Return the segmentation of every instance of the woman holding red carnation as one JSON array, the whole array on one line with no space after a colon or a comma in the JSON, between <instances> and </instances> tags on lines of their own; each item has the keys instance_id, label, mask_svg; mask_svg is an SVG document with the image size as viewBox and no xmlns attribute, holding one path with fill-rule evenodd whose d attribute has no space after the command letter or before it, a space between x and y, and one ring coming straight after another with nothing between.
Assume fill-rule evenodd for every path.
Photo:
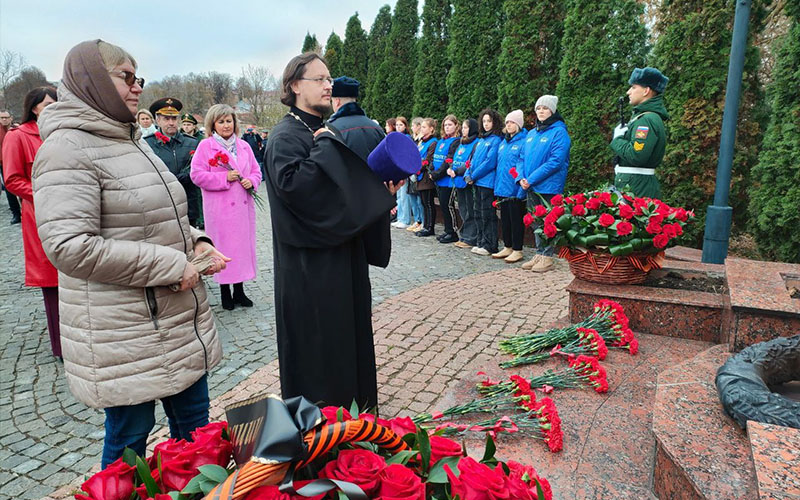
<instances>
[{"instance_id":1,"label":"woman holding red carnation","mask_svg":"<svg viewBox=\"0 0 800 500\"><path fill-rule=\"evenodd\" d=\"M505 249L491 255L496 259L503 259L508 263L516 263L524 258L522 253L524 234L523 214L525 213L525 193L516 181L519 176L516 168L527 133L523 127L524 123L524 116L522 111L518 109L508 114L505 121L505 137L498 150L498 160L496 172L494 193L499 199L501 214L501 231Z\"/></svg>"},{"instance_id":2,"label":"woman holding red carnation","mask_svg":"<svg viewBox=\"0 0 800 500\"><path fill-rule=\"evenodd\" d=\"M43 143L35 160L33 182L38 230L45 253L59 272L59 303L64 367L70 390L79 401L105 411L105 435L102 462L104 468L119 458L127 446L143 457L149 433L155 425L155 401L161 399L173 438L191 440L193 430L208 423L209 402L207 375L221 360L222 352L206 290L192 259L202 253L212 261L203 274L212 274L224 268L226 257L217 251L205 234L189 225L186 190L143 139L135 118L144 80L136 76L136 60L122 48L95 39L74 46L66 56L57 102L43 110L38 121Z\"/></svg>"},{"instance_id":3,"label":"woman holding red carnation","mask_svg":"<svg viewBox=\"0 0 800 500\"><path fill-rule=\"evenodd\" d=\"M543 228L544 234L549 237L555 236L559 211L563 216L562 196L568 170L571 142L564 120L557 110L558 97L551 95L542 95L535 104L536 125L528 134L516 169L520 174L517 181L526 192L529 210L543 203L552 204L555 212L547 215L551 220L546 219ZM532 260L523 264L522 268L538 272L546 272L553 267L553 246L545 246L543 239L535 233L536 254Z\"/></svg>"},{"instance_id":4,"label":"woman holding red carnation","mask_svg":"<svg viewBox=\"0 0 800 500\"><path fill-rule=\"evenodd\" d=\"M250 145L238 137L239 125L233 108L224 104L216 104L209 109L205 118L205 130L211 135L199 143L191 163L191 181L201 189L206 231L212 239L231 260L226 269L215 275L214 280L220 284L222 308L232 310L236 304L246 307L252 307L253 303L244 293L243 282L255 279L257 270L256 247L255 203L249 191L257 189L261 182L261 171ZM229 287L233 283L233 294Z\"/></svg>"}]
</instances>

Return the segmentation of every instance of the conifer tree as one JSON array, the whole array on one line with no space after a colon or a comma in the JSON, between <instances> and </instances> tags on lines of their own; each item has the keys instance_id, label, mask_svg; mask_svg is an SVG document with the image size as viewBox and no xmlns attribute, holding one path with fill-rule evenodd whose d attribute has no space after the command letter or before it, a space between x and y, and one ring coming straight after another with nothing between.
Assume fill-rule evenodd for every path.
<instances>
[{"instance_id":1,"label":"conifer tree","mask_svg":"<svg viewBox=\"0 0 800 500\"><path fill-rule=\"evenodd\" d=\"M771 121L766 130L758 164L752 172L753 186L749 209L751 226L759 248L767 257L783 261L800 263L800 206L800 128L797 121L800 116L800 0L787 0L785 8L791 23L790 30L780 42L773 75L774 79L769 89L769 95L772 106Z\"/></svg>"},{"instance_id":2,"label":"conifer tree","mask_svg":"<svg viewBox=\"0 0 800 500\"><path fill-rule=\"evenodd\" d=\"M327 62L329 71L332 77L335 78L344 74L341 69L342 63L343 43L340 37L335 32L331 32L330 36L326 42L324 53L324 57Z\"/></svg>"},{"instance_id":3,"label":"conifer tree","mask_svg":"<svg viewBox=\"0 0 800 500\"><path fill-rule=\"evenodd\" d=\"M654 49L654 65L671 79L663 96L671 120L667 122L668 138L664 161L657 171L662 187L663 196L668 203L694 209L698 216L687 232L688 240L701 244L707 207L712 202L715 184L735 7L736 2L724 0L663 0L656 29L660 34ZM763 98L758 77L759 59L758 51L752 44L752 35L760 31L764 18L763 0L755 0L752 5L748 45L745 60L730 196L735 226L742 227L747 211L749 173L757 161L757 153L762 134Z\"/></svg>"},{"instance_id":4,"label":"conifer tree","mask_svg":"<svg viewBox=\"0 0 800 500\"><path fill-rule=\"evenodd\" d=\"M303 44L301 53L310 52L315 52L319 53L321 48L319 42L318 42L315 34L313 35L307 32Z\"/></svg>"},{"instance_id":5,"label":"conifer tree","mask_svg":"<svg viewBox=\"0 0 800 500\"><path fill-rule=\"evenodd\" d=\"M555 94L558 81L558 68L561 61L563 28L566 2L559 0L505 0L503 7L506 20L498 65L498 107L503 114L518 108L524 112L526 121L532 124L535 118L534 107L536 99L543 94Z\"/></svg>"},{"instance_id":6,"label":"conifer tree","mask_svg":"<svg viewBox=\"0 0 800 500\"><path fill-rule=\"evenodd\" d=\"M413 76L416 66L415 42L419 23L417 11L417 0L398 0L395 6L391 29L387 40L385 57L378 69L375 85L375 99L372 103L372 117L381 120L400 115L409 116L412 110L413 98Z\"/></svg>"},{"instance_id":7,"label":"conifer tree","mask_svg":"<svg viewBox=\"0 0 800 500\"><path fill-rule=\"evenodd\" d=\"M414 93L413 115L440 119L445 116L447 109L447 94L446 79L450 64L447 52L449 41L448 24L452 10L450 0L426 0L422 12L422 35L418 42L418 60L413 83Z\"/></svg>"},{"instance_id":8,"label":"conifer tree","mask_svg":"<svg viewBox=\"0 0 800 500\"><path fill-rule=\"evenodd\" d=\"M567 6L562 43L563 56L559 70L559 80L556 94L559 98L558 110L565 119L572 140L569 170L565 193L597 188L613 181L612 153L609 147L613 129L618 122L617 100L627 90L627 80L634 67L642 67L648 50L646 28L640 21L643 8L636 0L609 0L602 2L591 0L572 0ZM630 107L624 112L629 119Z\"/></svg>"},{"instance_id":9,"label":"conifer tree","mask_svg":"<svg viewBox=\"0 0 800 500\"><path fill-rule=\"evenodd\" d=\"M359 93L362 100L366 93L366 89L368 68L368 46L367 35L362 26L357 12L349 18L346 29L341 64L341 74L358 80L361 84Z\"/></svg>"},{"instance_id":10,"label":"conifer tree","mask_svg":"<svg viewBox=\"0 0 800 500\"><path fill-rule=\"evenodd\" d=\"M375 84L378 70L385 57L386 51L386 45L391 27L391 9L389 5L384 5L380 9L375 19L372 24L368 38L368 67L367 80L363 85L367 90L366 95L362 103L364 108L369 116L372 116L371 111L374 107L373 104L379 95L376 90Z\"/></svg>"},{"instance_id":11,"label":"conifer tree","mask_svg":"<svg viewBox=\"0 0 800 500\"><path fill-rule=\"evenodd\" d=\"M449 24L450 40L448 49L451 65L446 81L449 98L448 109L459 117L475 117L481 109L496 106L498 85L497 62L502 42L504 21L502 0L453 0L453 14Z\"/></svg>"}]
</instances>

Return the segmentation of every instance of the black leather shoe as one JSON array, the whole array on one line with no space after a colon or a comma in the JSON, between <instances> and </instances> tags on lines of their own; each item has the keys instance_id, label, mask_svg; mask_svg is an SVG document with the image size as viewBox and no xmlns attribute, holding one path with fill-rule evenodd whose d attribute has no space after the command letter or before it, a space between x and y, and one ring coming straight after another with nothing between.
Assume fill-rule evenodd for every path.
<instances>
[{"instance_id":1,"label":"black leather shoe","mask_svg":"<svg viewBox=\"0 0 800 500\"><path fill-rule=\"evenodd\" d=\"M20 217L15 215L15 216L12 217L11 224L17 224L21 223L21 219Z\"/></svg>"},{"instance_id":2,"label":"black leather shoe","mask_svg":"<svg viewBox=\"0 0 800 500\"><path fill-rule=\"evenodd\" d=\"M459 239L457 235L455 234L445 234L438 238L439 242L443 244L448 244L457 242Z\"/></svg>"},{"instance_id":3,"label":"black leather shoe","mask_svg":"<svg viewBox=\"0 0 800 500\"><path fill-rule=\"evenodd\" d=\"M434 236L435 234L433 230L425 229L422 230L415 233L419 237L425 237Z\"/></svg>"}]
</instances>

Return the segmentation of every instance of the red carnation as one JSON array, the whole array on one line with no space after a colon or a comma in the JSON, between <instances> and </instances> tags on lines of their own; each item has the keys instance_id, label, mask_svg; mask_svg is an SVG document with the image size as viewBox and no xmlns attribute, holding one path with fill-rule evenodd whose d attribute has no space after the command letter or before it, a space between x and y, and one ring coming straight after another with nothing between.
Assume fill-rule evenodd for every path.
<instances>
[{"instance_id":1,"label":"red carnation","mask_svg":"<svg viewBox=\"0 0 800 500\"><path fill-rule=\"evenodd\" d=\"M543 205L537 205L534 210L534 215L537 217L542 217L546 215L547 213L547 208Z\"/></svg>"},{"instance_id":2,"label":"red carnation","mask_svg":"<svg viewBox=\"0 0 800 500\"><path fill-rule=\"evenodd\" d=\"M586 209L584 205L580 204L573 206L572 210L571 212L573 216L581 216L586 215Z\"/></svg>"},{"instance_id":3,"label":"red carnation","mask_svg":"<svg viewBox=\"0 0 800 500\"><path fill-rule=\"evenodd\" d=\"M625 236L631 234L633 228L632 224L626 221L621 221L617 224L616 228L618 236Z\"/></svg>"},{"instance_id":4,"label":"red carnation","mask_svg":"<svg viewBox=\"0 0 800 500\"><path fill-rule=\"evenodd\" d=\"M534 221L534 216L527 212L523 218L524 226L529 227Z\"/></svg>"},{"instance_id":5,"label":"red carnation","mask_svg":"<svg viewBox=\"0 0 800 500\"><path fill-rule=\"evenodd\" d=\"M509 170L509 174L515 179L518 177L518 173L515 167L511 167Z\"/></svg>"},{"instance_id":6,"label":"red carnation","mask_svg":"<svg viewBox=\"0 0 800 500\"><path fill-rule=\"evenodd\" d=\"M453 159L451 158L446 158L444 163L451 164L453 163Z\"/></svg>"},{"instance_id":7,"label":"red carnation","mask_svg":"<svg viewBox=\"0 0 800 500\"><path fill-rule=\"evenodd\" d=\"M598 221L601 226L605 227L609 227L615 223L616 222L615 218L612 215L605 213L599 217Z\"/></svg>"},{"instance_id":8,"label":"red carnation","mask_svg":"<svg viewBox=\"0 0 800 500\"><path fill-rule=\"evenodd\" d=\"M218 165L218 161L216 157L209 159L209 165L213 167L215 167Z\"/></svg>"},{"instance_id":9,"label":"red carnation","mask_svg":"<svg viewBox=\"0 0 800 500\"><path fill-rule=\"evenodd\" d=\"M673 213L675 214L675 218L681 221L686 221L688 217L688 212L683 208L677 208Z\"/></svg>"},{"instance_id":10,"label":"red carnation","mask_svg":"<svg viewBox=\"0 0 800 500\"><path fill-rule=\"evenodd\" d=\"M659 248L665 248L669 241L669 237L667 235L663 234L657 234L653 239L653 243L654 247Z\"/></svg>"},{"instance_id":11,"label":"red carnation","mask_svg":"<svg viewBox=\"0 0 800 500\"><path fill-rule=\"evenodd\" d=\"M195 154L196 150L190 150L189 155L191 156Z\"/></svg>"},{"instance_id":12,"label":"red carnation","mask_svg":"<svg viewBox=\"0 0 800 500\"><path fill-rule=\"evenodd\" d=\"M498 202L498 200L494 200L492 203L493 208L497 208Z\"/></svg>"},{"instance_id":13,"label":"red carnation","mask_svg":"<svg viewBox=\"0 0 800 500\"><path fill-rule=\"evenodd\" d=\"M592 210L596 210L600 207L601 203L600 199L594 198L589 198L586 202L585 204L588 209Z\"/></svg>"},{"instance_id":14,"label":"red carnation","mask_svg":"<svg viewBox=\"0 0 800 500\"><path fill-rule=\"evenodd\" d=\"M563 197L561 194L557 194L551 198L550 203L554 206L558 206L563 204Z\"/></svg>"},{"instance_id":15,"label":"red carnation","mask_svg":"<svg viewBox=\"0 0 800 500\"><path fill-rule=\"evenodd\" d=\"M553 224L545 223L543 231L546 237L551 238L553 238L557 233L557 229L555 225Z\"/></svg>"},{"instance_id":16,"label":"red carnation","mask_svg":"<svg viewBox=\"0 0 800 500\"><path fill-rule=\"evenodd\" d=\"M424 160L423 162L422 160L422 165L425 166L427 166L429 164L428 160Z\"/></svg>"},{"instance_id":17,"label":"red carnation","mask_svg":"<svg viewBox=\"0 0 800 500\"><path fill-rule=\"evenodd\" d=\"M676 230L673 224L667 224L663 226L663 234L665 235L669 238L674 238L678 235ZM679 224L678 227L680 227Z\"/></svg>"},{"instance_id":18,"label":"red carnation","mask_svg":"<svg viewBox=\"0 0 800 500\"><path fill-rule=\"evenodd\" d=\"M634 216L634 212L633 208L629 205L620 205L619 208L619 213L621 218L630 220Z\"/></svg>"},{"instance_id":19,"label":"red carnation","mask_svg":"<svg viewBox=\"0 0 800 500\"><path fill-rule=\"evenodd\" d=\"M471 165L471 160L467 160L464 165L465 165L465 169L469 169Z\"/></svg>"}]
</instances>

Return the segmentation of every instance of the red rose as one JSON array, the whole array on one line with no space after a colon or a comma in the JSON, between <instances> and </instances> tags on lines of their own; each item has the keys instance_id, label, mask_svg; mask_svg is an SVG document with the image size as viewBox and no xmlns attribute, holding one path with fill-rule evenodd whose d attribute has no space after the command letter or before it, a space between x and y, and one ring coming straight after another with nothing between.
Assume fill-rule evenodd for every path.
<instances>
[{"instance_id":1,"label":"red rose","mask_svg":"<svg viewBox=\"0 0 800 500\"><path fill-rule=\"evenodd\" d=\"M402 437L410 433L416 433L417 428L413 421L410 417L396 417L389 420L389 428L399 436Z\"/></svg>"},{"instance_id":2,"label":"red rose","mask_svg":"<svg viewBox=\"0 0 800 500\"><path fill-rule=\"evenodd\" d=\"M653 245L657 248L665 248L669 241L669 237L667 235L663 234L657 234L653 239Z\"/></svg>"},{"instance_id":3,"label":"red rose","mask_svg":"<svg viewBox=\"0 0 800 500\"><path fill-rule=\"evenodd\" d=\"M654 213L656 214L652 214L648 220L648 224L654 223L661 224L663 221L664 217L663 215L659 213Z\"/></svg>"},{"instance_id":4,"label":"red rose","mask_svg":"<svg viewBox=\"0 0 800 500\"><path fill-rule=\"evenodd\" d=\"M551 205L556 206L562 205L563 203L563 196L560 194L556 194L556 195L552 197L550 201Z\"/></svg>"},{"instance_id":5,"label":"red rose","mask_svg":"<svg viewBox=\"0 0 800 500\"><path fill-rule=\"evenodd\" d=\"M605 213L599 217L598 221L601 226L605 227L609 227L615 223L616 222L615 218L612 215Z\"/></svg>"},{"instance_id":6,"label":"red rose","mask_svg":"<svg viewBox=\"0 0 800 500\"><path fill-rule=\"evenodd\" d=\"M509 170L509 174L515 179L518 177L518 173L515 167L511 167Z\"/></svg>"},{"instance_id":7,"label":"red rose","mask_svg":"<svg viewBox=\"0 0 800 500\"><path fill-rule=\"evenodd\" d=\"M547 213L547 208L543 205L537 205L534 210L534 215L537 217L542 217L546 215Z\"/></svg>"},{"instance_id":8,"label":"red rose","mask_svg":"<svg viewBox=\"0 0 800 500\"><path fill-rule=\"evenodd\" d=\"M678 234L673 224L667 224L663 226L663 234L667 236L669 238L675 238ZM680 227L679 224L678 227Z\"/></svg>"},{"instance_id":9,"label":"red rose","mask_svg":"<svg viewBox=\"0 0 800 500\"><path fill-rule=\"evenodd\" d=\"M509 469L509 478L517 479L530 486L530 492L533 499L540 500L552 500L552 490L549 482L545 479L540 477L536 471L532 466L523 465L513 461L506 462ZM537 499L536 482L537 480L541 486L544 494L545 499Z\"/></svg>"},{"instance_id":10,"label":"red rose","mask_svg":"<svg viewBox=\"0 0 800 500\"><path fill-rule=\"evenodd\" d=\"M107 467L107 468L96 473L81 485L81 490L88 495L76 494L75 497L78 500L127 500L134 491L134 485L133 481L134 473L134 468L124 463L122 459L118 459Z\"/></svg>"},{"instance_id":11,"label":"red rose","mask_svg":"<svg viewBox=\"0 0 800 500\"><path fill-rule=\"evenodd\" d=\"M493 208L497 208L498 200L494 200L492 203Z\"/></svg>"},{"instance_id":12,"label":"red rose","mask_svg":"<svg viewBox=\"0 0 800 500\"><path fill-rule=\"evenodd\" d=\"M323 415L329 423L333 423L338 421L337 416L338 412L341 408L342 412L342 421L353 420L353 418L349 412L345 409L341 407L332 406L327 406L323 408L322 407L321 411Z\"/></svg>"},{"instance_id":13,"label":"red rose","mask_svg":"<svg viewBox=\"0 0 800 500\"><path fill-rule=\"evenodd\" d=\"M447 438L440 436L432 435L434 436L430 436L431 456L430 466L431 466L443 458L450 456L459 456L463 455L463 450L460 444Z\"/></svg>"},{"instance_id":14,"label":"red rose","mask_svg":"<svg viewBox=\"0 0 800 500\"><path fill-rule=\"evenodd\" d=\"M166 490L175 490L180 491L186 486L193 477L197 475L197 470L190 467L189 460L180 460L176 459L162 464L160 481Z\"/></svg>"},{"instance_id":15,"label":"red rose","mask_svg":"<svg viewBox=\"0 0 800 500\"><path fill-rule=\"evenodd\" d=\"M219 422L210 423L202 427L197 428L191 432L192 439L196 440L202 435L207 435L215 437L222 438L222 434L223 430L228 430L228 423L223 421Z\"/></svg>"},{"instance_id":16,"label":"red rose","mask_svg":"<svg viewBox=\"0 0 800 500\"><path fill-rule=\"evenodd\" d=\"M451 486L451 492L453 496L458 495L461 500L494 500L511 498L506 483L504 474L479 463L470 457L464 457L458 464L460 476L456 477L449 466L445 465L444 469L448 476Z\"/></svg>"},{"instance_id":17,"label":"red rose","mask_svg":"<svg viewBox=\"0 0 800 500\"><path fill-rule=\"evenodd\" d=\"M626 219L630 220L634 216L634 212L633 208L629 205L620 205L619 208L620 217Z\"/></svg>"},{"instance_id":18,"label":"red rose","mask_svg":"<svg viewBox=\"0 0 800 500\"><path fill-rule=\"evenodd\" d=\"M336 479L351 482L359 486L369 497L373 497L379 486L379 474L387 466L384 459L371 451L360 449L342 450L335 461L328 462L318 476L322 478Z\"/></svg>"},{"instance_id":19,"label":"red rose","mask_svg":"<svg viewBox=\"0 0 800 500\"><path fill-rule=\"evenodd\" d=\"M646 231L650 234L654 234L654 235L658 234L662 232L662 227L660 223L651 221L648 225L647 224Z\"/></svg>"},{"instance_id":20,"label":"red rose","mask_svg":"<svg viewBox=\"0 0 800 500\"><path fill-rule=\"evenodd\" d=\"M585 204L588 209L592 210L596 210L600 207L601 203L600 199L594 198L589 198L586 202Z\"/></svg>"},{"instance_id":21,"label":"red rose","mask_svg":"<svg viewBox=\"0 0 800 500\"><path fill-rule=\"evenodd\" d=\"M581 216L586 215L586 210L584 205L580 204L574 206L573 207L571 212L573 216Z\"/></svg>"},{"instance_id":22,"label":"red rose","mask_svg":"<svg viewBox=\"0 0 800 500\"><path fill-rule=\"evenodd\" d=\"M617 224L616 228L618 236L625 236L631 234L633 228L632 224L626 221L621 221Z\"/></svg>"},{"instance_id":23,"label":"red rose","mask_svg":"<svg viewBox=\"0 0 800 500\"><path fill-rule=\"evenodd\" d=\"M426 489L420 478L411 469L399 464L392 464L382 470L379 476L380 480L380 484L376 500L425 500Z\"/></svg>"},{"instance_id":24,"label":"red rose","mask_svg":"<svg viewBox=\"0 0 800 500\"><path fill-rule=\"evenodd\" d=\"M674 211L675 217L675 218L681 221L686 221L688 217L688 212L683 208L678 208Z\"/></svg>"},{"instance_id":25,"label":"red rose","mask_svg":"<svg viewBox=\"0 0 800 500\"><path fill-rule=\"evenodd\" d=\"M544 226L543 233L544 231L545 236L549 238L553 238L557 233L557 229L555 225L546 223Z\"/></svg>"},{"instance_id":26,"label":"red rose","mask_svg":"<svg viewBox=\"0 0 800 500\"><path fill-rule=\"evenodd\" d=\"M602 192L598 194L598 196L599 200L604 204L609 207L613 206L611 195L609 192Z\"/></svg>"},{"instance_id":27,"label":"red rose","mask_svg":"<svg viewBox=\"0 0 800 500\"><path fill-rule=\"evenodd\" d=\"M559 205L560 206L554 206L551 211L551 213L556 220L565 214L565 209L564 207Z\"/></svg>"},{"instance_id":28,"label":"red rose","mask_svg":"<svg viewBox=\"0 0 800 500\"><path fill-rule=\"evenodd\" d=\"M523 218L524 226L529 227L534 221L534 216L527 212Z\"/></svg>"},{"instance_id":29,"label":"red rose","mask_svg":"<svg viewBox=\"0 0 800 500\"><path fill-rule=\"evenodd\" d=\"M154 448L153 456L157 462L158 457L160 454L162 463L165 462L176 459L186 446L187 442L184 440L168 439L168 440L157 444Z\"/></svg>"},{"instance_id":30,"label":"red rose","mask_svg":"<svg viewBox=\"0 0 800 500\"><path fill-rule=\"evenodd\" d=\"M178 460L187 460L189 463L189 470L196 472L200 466L212 464L218 465L224 468L228 466L232 456L233 450L232 442L221 438L221 430L217 435L211 434L195 434L195 441L187 443L185 448L178 457Z\"/></svg>"},{"instance_id":31,"label":"red rose","mask_svg":"<svg viewBox=\"0 0 800 500\"><path fill-rule=\"evenodd\" d=\"M358 417L359 419L375 423L384 427L389 428L390 424L388 420L378 418L374 415L369 413L361 413Z\"/></svg>"},{"instance_id":32,"label":"red rose","mask_svg":"<svg viewBox=\"0 0 800 500\"><path fill-rule=\"evenodd\" d=\"M572 196L573 199L576 204L584 204L586 201L586 197L583 193L579 193Z\"/></svg>"}]
</instances>

